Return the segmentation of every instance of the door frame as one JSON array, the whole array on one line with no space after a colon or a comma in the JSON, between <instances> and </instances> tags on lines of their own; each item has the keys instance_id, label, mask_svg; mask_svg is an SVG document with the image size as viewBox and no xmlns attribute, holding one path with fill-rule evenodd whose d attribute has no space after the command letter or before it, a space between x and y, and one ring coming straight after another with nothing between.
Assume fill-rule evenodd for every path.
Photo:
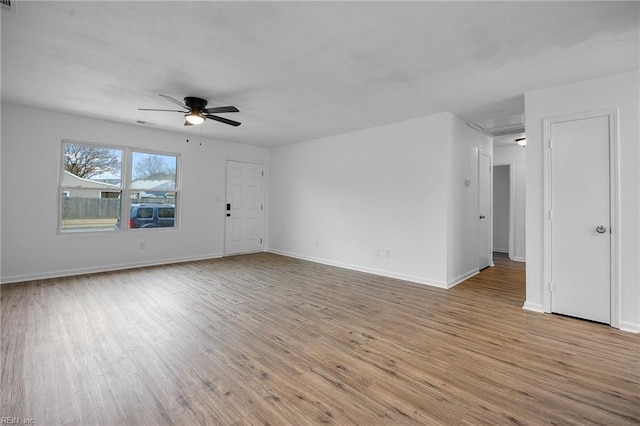
<instances>
[{"instance_id":1,"label":"door frame","mask_svg":"<svg viewBox=\"0 0 640 426\"><path fill-rule=\"evenodd\" d=\"M509 166L509 230L508 253L509 259L513 260L515 253L515 177L514 162L503 162L499 163L494 163L492 168L503 166ZM496 173L492 173L492 179L495 174Z\"/></svg>"},{"instance_id":2,"label":"door frame","mask_svg":"<svg viewBox=\"0 0 640 426\"><path fill-rule=\"evenodd\" d=\"M621 233L618 226L620 222L619 217L620 210L619 201L619 152L618 129L618 112L617 108L599 110L543 118L543 242L543 311L551 313L551 265L552 261L551 254L551 228L550 224L551 188L551 126L558 123L603 117L607 117L609 124L609 147L610 225L611 240L610 251L610 279L611 289L610 298L611 326L619 328L619 308L621 304L620 285L619 281L620 273L620 237Z\"/></svg>"},{"instance_id":3,"label":"door frame","mask_svg":"<svg viewBox=\"0 0 640 426\"><path fill-rule=\"evenodd\" d=\"M493 158L492 154L477 147L477 179L478 177L477 194L476 223L478 223L477 232L477 258L478 270L480 270L480 228L479 224L480 206L480 179L481 181L480 172L481 174L480 165L480 156L483 155L489 159L489 181L488 185L489 197L489 256L489 263L488 267L492 267L495 266L493 255Z\"/></svg>"},{"instance_id":4,"label":"door frame","mask_svg":"<svg viewBox=\"0 0 640 426\"><path fill-rule=\"evenodd\" d=\"M224 200L222 212L224 220L223 247L223 256L231 256L245 253L228 253L227 241L228 223L226 216L227 211L225 207L228 200L228 170L229 162L235 162L259 165L262 166L262 199L261 203L263 207L262 230L263 237L262 238L262 248L259 252L265 251L266 243L266 212L267 212L265 188L266 170L265 164L263 162L232 158L226 158L225 163L225 182L224 186L225 190ZM256 253L257 252L245 252L247 253Z\"/></svg>"}]
</instances>

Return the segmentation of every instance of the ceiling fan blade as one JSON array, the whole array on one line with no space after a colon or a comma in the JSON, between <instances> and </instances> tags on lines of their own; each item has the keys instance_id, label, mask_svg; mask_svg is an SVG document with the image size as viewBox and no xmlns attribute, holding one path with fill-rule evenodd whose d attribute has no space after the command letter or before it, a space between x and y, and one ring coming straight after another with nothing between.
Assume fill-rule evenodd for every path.
<instances>
[{"instance_id":1,"label":"ceiling fan blade","mask_svg":"<svg viewBox=\"0 0 640 426\"><path fill-rule=\"evenodd\" d=\"M138 108L138 110L145 111L158 111L169 112L173 112L188 113L189 111L170 110L160 109L154 109L142 108Z\"/></svg>"},{"instance_id":2,"label":"ceiling fan blade","mask_svg":"<svg viewBox=\"0 0 640 426\"><path fill-rule=\"evenodd\" d=\"M204 117L227 124L233 126L238 126L242 123L213 115L205 114Z\"/></svg>"},{"instance_id":3,"label":"ceiling fan blade","mask_svg":"<svg viewBox=\"0 0 640 426\"><path fill-rule=\"evenodd\" d=\"M189 108L186 104L167 95L160 94L158 95L182 107L186 109L190 109Z\"/></svg>"},{"instance_id":4,"label":"ceiling fan blade","mask_svg":"<svg viewBox=\"0 0 640 426\"><path fill-rule=\"evenodd\" d=\"M239 112L239 111L235 106L225 106L221 107L213 107L202 110L203 113L213 114L216 113L237 112Z\"/></svg>"}]
</instances>

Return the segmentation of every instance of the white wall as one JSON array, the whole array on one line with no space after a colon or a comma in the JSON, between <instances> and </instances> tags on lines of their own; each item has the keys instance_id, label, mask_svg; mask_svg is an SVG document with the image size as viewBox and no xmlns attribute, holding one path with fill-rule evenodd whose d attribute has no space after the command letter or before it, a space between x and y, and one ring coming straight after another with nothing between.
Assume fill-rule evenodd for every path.
<instances>
[{"instance_id":1,"label":"white wall","mask_svg":"<svg viewBox=\"0 0 640 426\"><path fill-rule=\"evenodd\" d=\"M451 129L451 139L447 153L448 177L444 183L447 187L448 207L447 213L448 217L447 226L448 239L447 244L447 286L453 286L478 272L479 262L478 226L479 222L478 197L478 149L492 156L492 140L484 135L472 129L465 122L448 113ZM466 180L470 180L470 186L465 185ZM435 158L431 161L442 161Z\"/></svg>"},{"instance_id":2,"label":"white wall","mask_svg":"<svg viewBox=\"0 0 640 426\"><path fill-rule=\"evenodd\" d=\"M116 123L8 104L2 104L2 200L1 275L2 282L9 282L184 260L222 256L224 243L224 202L227 158L267 163L269 154L267 149L206 139L199 146L199 138L190 135L160 131L144 127ZM58 182L61 164L61 139L129 146L178 153L182 156L182 191L178 229L160 229L123 232L83 234L58 234ZM143 240L146 244L145 251L138 248Z\"/></svg>"},{"instance_id":3,"label":"white wall","mask_svg":"<svg viewBox=\"0 0 640 426\"><path fill-rule=\"evenodd\" d=\"M639 97L640 87L638 70L569 85L527 93L525 97L525 106L527 137L526 158L527 175L526 220L527 242L527 291L525 308L541 311L545 309L543 301L543 178L543 118L604 109L617 108L619 124L618 131L619 148L620 198L619 214L621 303L620 308L620 328L640 332L640 190L640 164Z\"/></svg>"},{"instance_id":4,"label":"white wall","mask_svg":"<svg viewBox=\"0 0 640 426\"><path fill-rule=\"evenodd\" d=\"M493 171L493 251L505 253L509 253L510 219L510 165L502 165L500 166L494 166Z\"/></svg>"},{"instance_id":5,"label":"white wall","mask_svg":"<svg viewBox=\"0 0 640 426\"><path fill-rule=\"evenodd\" d=\"M274 148L271 153L269 247L270 251L437 285L444 285L446 281L446 252L441 249L446 246L446 189L443 184L446 168L445 158L450 134L446 114L434 116L359 131L313 141ZM391 256L385 256L388 248Z\"/></svg>"},{"instance_id":6,"label":"white wall","mask_svg":"<svg viewBox=\"0 0 640 426\"><path fill-rule=\"evenodd\" d=\"M449 277L474 262L477 271L477 253L472 258L459 252L459 266L448 267L447 249L451 235L462 226L469 226L467 215L475 216L478 211L448 213L449 204L466 208L474 203L474 197L453 196L448 182L453 175L468 176L475 172L466 169L474 164L473 140L488 141L451 114L444 113L436 115L302 143L275 148L271 152L269 231L269 249L273 252L443 287L449 285ZM456 231L455 235L464 235L461 245L470 237L467 233ZM452 156L460 152L464 153L454 162ZM456 171L452 167L464 167L466 171ZM455 181L463 186L464 178Z\"/></svg>"},{"instance_id":7,"label":"white wall","mask_svg":"<svg viewBox=\"0 0 640 426\"><path fill-rule=\"evenodd\" d=\"M511 165L514 178L514 183L513 194L514 198L513 203L515 208L514 215L514 252L512 255L513 260L521 261L525 261L526 257L526 234L525 230L526 206L526 153L529 148L522 148L514 143L512 146L504 146L494 147L493 151L494 159L494 165L507 164Z\"/></svg>"}]
</instances>

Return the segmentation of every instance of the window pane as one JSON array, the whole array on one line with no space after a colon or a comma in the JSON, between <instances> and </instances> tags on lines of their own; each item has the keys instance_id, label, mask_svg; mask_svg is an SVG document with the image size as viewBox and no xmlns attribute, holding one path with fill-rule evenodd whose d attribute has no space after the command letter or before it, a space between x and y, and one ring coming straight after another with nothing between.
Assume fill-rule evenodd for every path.
<instances>
[{"instance_id":1,"label":"window pane","mask_svg":"<svg viewBox=\"0 0 640 426\"><path fill-rule=\"evenodd\" d=\"M100 190L83 188L65 188L62 192L62 207L61 232L112 231L120 228L121 191L116 191L108 192Z\"/></svg>"},{"instance_id":2,"label":"window pane","mask_svg":"<svg viewBox=\"0 0 640 426\"><path fill-rule=\"evenodd\" d=\"M61 186L102 189L106 191L121 188L121 175L123 154L122 150L90 145L84 145L73 143L65 143L63 157L64 174Z\"/></svg>"},{"instance_id":3,"label":"window pane","mask_svg":"<svg viewBox=\"0 0 640 426\"><path fill-rule=\"evenodd\" d=\"M177 156L138 152L132 152L132 175L131 190L142 189L154 191L167 191L176 189Z\"/></svg>"},{"instance_id":4,"label":"window pane","mask_svg":"<svg viewBox=\"0 0 640 426\"><path fill-rule=\"evenodd\" d=\"M134 229L143 229L160 228L175 227L175 193L171 193L169 198L163 199L159 199L155 202L139 204L137 203L132 203L130 209L130 215L129 228ZM164 202L169 200L172 202Z\"/></svg>"}]
</instances>

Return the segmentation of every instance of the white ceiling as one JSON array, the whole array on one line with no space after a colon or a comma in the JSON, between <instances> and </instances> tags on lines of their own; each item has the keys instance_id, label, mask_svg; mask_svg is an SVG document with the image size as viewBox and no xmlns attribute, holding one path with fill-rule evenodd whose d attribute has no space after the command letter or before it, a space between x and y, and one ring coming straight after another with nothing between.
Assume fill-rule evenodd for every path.
<instances>
[{"instance_id":1,"label":"white ceiling","mask_svg":"<svg viewBox=\"0 0 640 426\"><path fill-rule=\"evenodd\" d=\"M493 138L493 148L499 147L506 146L517 146L516 139L520 138L525 137L525 133L514 133L516 134L497 136Z\"/></svg>"},{"instance_id":2,"label":"white ceiling","mask_svg":"<svg viewBox=\"0 0 640 426\"><path fill-rule=\"evenodd\" d=\"M63 2L18 1L16 14L2 12L2 100L132 124L139 120L155 123L154 127L254 145L273 146L312 139L446 111L471 122L523 113L525 92L638 68L640 3L632 2L193 2ZM188 95L209 99L209 106L236 105L242 112L224 115L243 124L236 128L208 120L203 126L185 128L179 113L141 112L137 107L172 109L176 106L157 96L161 93L180 99Z\"/></svg>"}]
</instances>

